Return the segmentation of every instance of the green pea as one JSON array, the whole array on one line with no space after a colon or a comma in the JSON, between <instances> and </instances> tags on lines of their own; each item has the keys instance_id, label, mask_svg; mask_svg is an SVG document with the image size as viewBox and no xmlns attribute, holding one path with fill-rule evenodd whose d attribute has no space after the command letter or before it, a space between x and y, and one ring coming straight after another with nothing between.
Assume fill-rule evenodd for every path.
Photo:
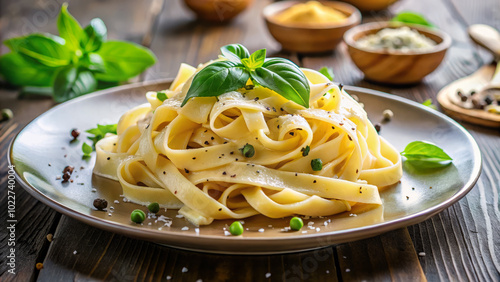
<instances>
[{"instance_id":1,"label":"green pea","mask_svg":"<svg viewBox=\"0 0 500 282\"><path fill-rule=\"evenodd\" d=\"M241 153L246 157L249 158L253 157L255 153L255 150L253 146L247 143L243 148L240 148Z\"/></svg>"},{"instance_id":2,"label":"green pea","mask_svg":"<svg viewBox=\"0 0 500 282\"><path fill-rule=\"evenodd\" d=\"M302 153L303 156L307 156L309 154L310 150L310 146L307 146L301 149Z\"/></svg>"},{"instance_id":3,"label":"green pea","mask_svg":"<svg viewBox=\"0 0 500 282\"><path fill-rule=\"evenodd\" d=\"M229 228L229 232L233 235L236 236L243 234L244 229L243 228L242 224L238 221L236 221L232 223Z\"/></svg>"},{"instance_id":4,"label":"green pea","mask_svg":"<svg viewBox=\"0 0 500 282\"><path fill-rule=\"evenodd\" d=\"M311 160L311 166L314 172L315 171L321 171L322 169L323 163L322 165L322 160L320 158L316 158L316 159Z\"/></svg>"},{"instance_id":5,"label":"green pea","mask_svg":"<svg viewBox=\"0 0 500 282\"><path fill-rule=\"evenodd\" d=\"M298 231L304 226L303 221L301 218L297 217L293 217L290 221L290 228L295 231Z\"/></svg>"},{"instance_id":6,"label":"green pea","mask_svg":"<svg viewBox=\"0 0 500 282\"><path fill-rule=\"evenodd\" d=\"M5 121L10 119L13 118L13 114L12 110L5 108L6 109L1 109L1 112L0 121Z\"/></svg>"},{"instance_id":7,"label":"green pea","mask_svg":"<svg viewBox=\"0 0 500 282\"><path fill-rule=\"evenodd\" d=\"M132 211L131 216L131 220L136 223L142 223L145 219L145 214L142 210L138 209Z\"/></svg>"},{"instance_id":8,"label":"green pea","mask_svg":"<svg viewBox=\"0 0 500 282\"><path fill-rule=\"evenodd\" d=\"M160 208L158 203L154 202L152 203L151 203L147 206L148 210L152 213L158 213Z\"/></svg>"}]
</instances>

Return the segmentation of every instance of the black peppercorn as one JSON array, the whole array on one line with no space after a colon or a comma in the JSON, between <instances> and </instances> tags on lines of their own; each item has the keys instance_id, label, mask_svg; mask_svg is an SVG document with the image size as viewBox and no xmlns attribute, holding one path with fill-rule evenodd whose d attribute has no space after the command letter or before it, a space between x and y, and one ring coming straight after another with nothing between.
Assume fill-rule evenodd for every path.
<instances>
[{"instance_id":1,"label":"black peppercorn","mask_svg":"<svg viewBox=\"0 0 500 282\"><path fill-rule=\"evenodd\" d=\"M75 141L79 136L80 134L80 131L77 129L72 129L71 134L71 135Z\"/></svg>"},{"instance_id":2,"label":"black peppercorn","mask_svg":"<svg viewBox=\"0 0 500 282\"><path fill-rule=\"evenodd\" d=\"M493 103L493 99L489 96L487 96L484 100L484 101L487 105L491 105Z\"/></svg>"},{"instance_id":3,"label":"black peppercorn","mask_svg":"<svg viewBox=\"0 0 500 282\"><path fill-rule=\"evenodd\" d=\"M107 206L108 203L107 202L105 199L97 198L93 201L93 206L98 210L104 210Z\"/></svg>"},{"instance_id":4,"label":"black peppercorn","mask_svg":"<svg viewBox=\"0 0 500 282\"><path fill-rule=\"evenodd\" d=\"M62 179L63 177L62 183L64 183L68 182L68 181L70 178L71 177L69 173L67 172L63 174Z\"/></svg>"},{"instance_id":5,"label":"black peppercorn","mask_svg":"<svg viewBox=\"0 0 500 282\"><path fill-rule=\"evenodd\" d=\"M74 172L74 167L72 166L66 166L63 170L63 174L69 173L67 174L72 174L73 170Z\"/></svg>"}]
</instances>

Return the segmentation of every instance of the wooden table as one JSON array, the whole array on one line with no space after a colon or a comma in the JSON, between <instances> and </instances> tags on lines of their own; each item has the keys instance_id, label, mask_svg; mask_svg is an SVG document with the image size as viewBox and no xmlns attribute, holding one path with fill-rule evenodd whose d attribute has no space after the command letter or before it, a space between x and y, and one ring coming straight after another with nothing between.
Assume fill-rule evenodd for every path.
<instances>
[{"instance_id":1,"label":"wooden table","mask_svg":"<svg viewBox=\"0 0 500 282\"><path fill-rule=\"evenodd\" d=\"M297 281L301 280L334 281L388 280L411 281L461 280L484 281L500 280L500 130L462 124L478 142L483 154L483 172L477 184L465 198L446 210L424 222L368 239L303 253L263 256L236 256L205 254L179 250L103 231L60 214L31 197L20 187L15 187L17 224L16 235L17 275L13 276L6 271L7 233L3 226L0 235L0 280L83 281L99 280L126 281L138 280L157 281L170 277L175 280L197 281L243 280L247 281L280 280ZM252 7L228 25L215 25L197 22L179 0L168 0L165 5L153 33L151 49L158 57L158 63L147 72L146 81L174 76L180 63L185 62L194 65L216 58L220 45L237 42L242 43L252 51L266 47L270 54L287 57L302 66L317 69L325 65L334 68L335 81L379 90L420 102L430 98L434 101L438 90L454 80L469 74L493 59L490 55L476 47L466 35L466 26L475 23L486 23L500 29L500 2L496 0L471 1L467 0L401 0L385 11L364 13L364 22L387 19L399 11L411 10L423 13L440 28L452 36L453 44L441 66L421 83L411 87L396 88L368 83L350 60L343 44L334 52L316 56L305 56L280 52L280 47L268 33L260 13L269 0L255 0ZM70 1L69 10L84 25L93 17L100 17L107 23L109 38L129 40L140 43L150 27L148 17L151 1ZM0 124L0 222L6 223L7 181L7 154L10 141L28 122L54 105L50 99L18 99L18 91L2 87L0 91L0 108L12 108L15 118ZM56 34L56 19L60 4L56 1L12 1L0 1L0 40L37 30ZM44 266L40 271L35 268L37 262L43 262ZM47 234L55 234L51 243L46 238ZM9 52L3 45L0 53Z\"/></svg>"}]
</instances>

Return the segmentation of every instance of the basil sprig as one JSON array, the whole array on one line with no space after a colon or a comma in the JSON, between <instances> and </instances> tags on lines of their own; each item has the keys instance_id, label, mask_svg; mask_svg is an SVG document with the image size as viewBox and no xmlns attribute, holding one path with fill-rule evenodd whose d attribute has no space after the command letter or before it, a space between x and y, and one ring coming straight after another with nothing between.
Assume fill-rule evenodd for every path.
<instances>
[{"instance_id":1,"label":"basil sprig","mask_svg":"<svg viewBox=\"0 0 500 282\"><path fill-rule=\"evenodd\" d=\"M0 57L0 74L10 84L23 87L22 94L51 93L53 98L56 102L62 102L88 93L97 89L115 85L138 75L155 63L156 59L153 53L148 49L134 43L115 41L107 41L107 30L103 21L98 18L92 19L87 27L82 28L78 21L68 12L66 2L62 7L57 20L57 25L59 36L37 33L9 39L3 42L12 52Z\"/></svg>"},{"instance_id":2,"label":"basil sprig","mask_svg":"<svg viewBox=\"0 0 500 282\"><path fill-rule=\"evenodd\" d=\"M195 75L191 85L182 104L185 105L190 98L199 97L212 97L216 96L245 87L249 78L255 86L261 86L272 90L292 101L305 107L309 107L309 103L310 87L307 79L299 67L289 60L282 58L266 58L266 49L262 49L250 54L246 48L239 44L232 44L221 47L221 54L227 61L217 61L207 66Z\"/></svg>"},{"instance_id":3,"label":"basil sprig","mask_svg":"<svg viewBox=\"0 0 500 282\"><path fill-rule=\"evenodd\" d=\"M431 23L421 14L413 12L407 11L398 14L391 19L391 22L399 22L411 24L416 24L425 26L430 27L436 27Z\"/></svg>"},{"instance_id":4,"label":"basil sprig","mask_svg":"<svg viewBox=\"0 0 500 282\"><path fill-rule=\"evenodd\" d=\"M105 125L97 124L97 127L86 130L86 132L94 136L88 136L87 138L92 141L92 146L89 145L85 142L83 142L82 147L83 157L85 158L90 156L90 154L95 148L96 143L100 140L104 138L107 133L117 134L117 124L109 124Z\"/></svg>"},{"instance_id":5,"label":"basil sprig","mask_svg":"<svg viewBox=\"0 0 500 282\"><path fill-rule=\"evenodd\" d=\"M453 159L440 148L434 144L424 141L413 141L406 146L403 152L399 153L403 156L406 157L406 161L417 167L422 168L434 168L446 166L450 164Z\"/></svg>"},{"instance_id":6,"label":"basil sprig","mask_svg":"<svg viewBox=\"0 0 500 282\"><path fill-rule=\"evenodd\" d=\"M326 77L331 81L335 80L334 79L334 74L332 69L328 67L325 66L323 67L318 71Z\"/></svg>"}]
</instances>

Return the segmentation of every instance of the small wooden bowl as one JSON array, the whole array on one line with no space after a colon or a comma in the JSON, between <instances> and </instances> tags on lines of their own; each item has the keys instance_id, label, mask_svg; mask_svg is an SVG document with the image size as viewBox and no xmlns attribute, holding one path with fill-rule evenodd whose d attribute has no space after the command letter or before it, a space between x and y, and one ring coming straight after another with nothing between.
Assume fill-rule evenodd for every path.
<instances>
[{"instance_id":1,"label":"small wooden bowl","mask_svg":"<svg viewBox=\"0 0 500 282\"><path fill-rule=\"evenodd\" d=\"M417 25L412 25L390 22L374 22L360 25L351 29L344 34L344 40L348 47L348 51L352 60L359 69L365 74L365 78L372 81L390 84L410 84L419 82L438 67L442 61L448 48L451 46L451 37L442 31L431 29ZM374 51L370 51L358 48L356 41L365 36L376 33L383 28L393 28L403 26L408 26L436 42L436 44L432 49L424 51L413 51L406 53L382 50Z\"/></svg>"},{"instance_id":2,"label":"small wooden bowl","mask_svg":"<svg viewBox=\"0 0 500 282\"><path fill-rule=\"evenodd\" d=\"M271 4L265 7L263 11L263 15L270 33L281 44L283 49L303 53L314 53L323 52L335 49L338 44L342 39L343 34L352 27L361 23L361 13L353 6L346 3L331 1L319 1L324 5L329 6L347 15L348 18L337 24L315 26L293 25L283 24L276 21L275 16L286 9L301 2L302 1L284 1Z\"/></svg>"},{"instance_id":3,"label":"small wooden bowl","mask_svg":"<svg viewBox=\"0 0 500 282\"><path fill-rule=\"evenodd\" d=\"M184 0L184 1L188 8L192 10L196 14L199 19L212 22L225 22L231 20L248 7L254 0Z\"/></svg>"},{"instance_id":4,"label":"small wooden bowl","mask_svg":"<svg viewBox=\"0 0 500 282\"><path fill-rule=\"evenodd\" d=\"M353 5L362 11L377 11L385 9L392 4L399 0L344 0L344 1Z\"/></svg>"}]
</instances>

